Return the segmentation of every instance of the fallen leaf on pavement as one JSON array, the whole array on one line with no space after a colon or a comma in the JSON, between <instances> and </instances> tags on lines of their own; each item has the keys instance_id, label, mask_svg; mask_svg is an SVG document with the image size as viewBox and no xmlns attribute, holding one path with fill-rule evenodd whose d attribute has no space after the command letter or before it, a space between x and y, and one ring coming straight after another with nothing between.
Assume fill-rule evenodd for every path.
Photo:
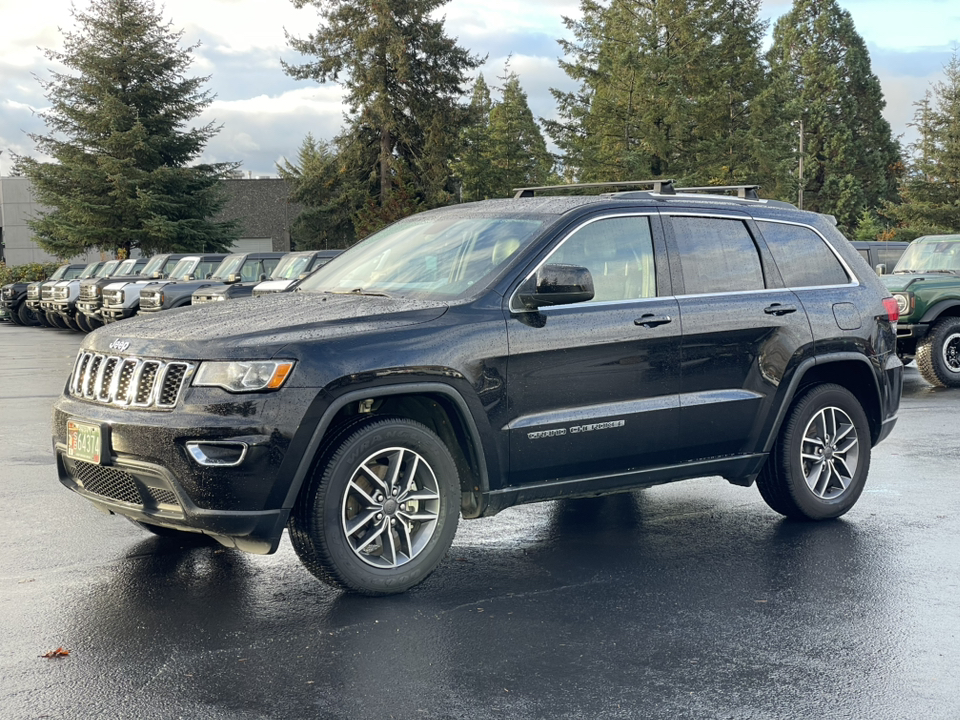
<instances>
[{"instance_id":1,"label":"fallen leaf on pavement","mask_svg":"<svg viewBox=\"0 0 960 720\"><path fill-rule=\"evenodd\" d=\"M40 656L41 658L51 659L65 657L69 656L70 652L62 647L58 647L57 649L49 652Z\"/></svg>"}]
</instances>

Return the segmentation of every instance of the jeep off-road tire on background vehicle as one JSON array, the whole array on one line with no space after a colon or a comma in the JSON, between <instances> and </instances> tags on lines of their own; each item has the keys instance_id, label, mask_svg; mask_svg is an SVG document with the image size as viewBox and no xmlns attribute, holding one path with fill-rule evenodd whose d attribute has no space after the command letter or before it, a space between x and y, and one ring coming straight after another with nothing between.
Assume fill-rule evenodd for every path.
<instances>
[{"instance_id":1,"label":"jeep off-road tire on background vehicle","mask_svg":"<svg viewBox=\"0 0 960 720\"><path fill-rule=\"evenodd\" d=\"M869 469L871 448L870 427L862 406L855 396L843 387L833 384L814 385L803 392L790 408L772 452L757 480L757 485L762 497L772 509L792 519L819 520L839 517L851 509L862 493Z\"/></svg>"},{"instance_id":2,"label":"jeep off-road tire on background vehicle","mask_svg":"<svg viewBox=\"0 0 960 720\"><path fill-rule=\"evenodd\" d=\"M445 444L427 427L410 419L389 417L364 419L341 431L322 454L308 485L304 489L290 519L290 535L295 551L308 570L322 580L344 589L375 596L402 592L424 580L447 554L457 530L460 507L460 485L457 465Z\"/></svg>"},{"instance_id":3,"label":"jeep off-road tire on background vehicle","mask_svg":"<svg viewBox=\"0 0 960 720\"><path fill-rule=\"evenodd\" d=\"M928 383L940 387L960 387L960 317L951 316L940 319L917 345L916 352L916 364L922 376Z\"/></svg>"}]
</instances>

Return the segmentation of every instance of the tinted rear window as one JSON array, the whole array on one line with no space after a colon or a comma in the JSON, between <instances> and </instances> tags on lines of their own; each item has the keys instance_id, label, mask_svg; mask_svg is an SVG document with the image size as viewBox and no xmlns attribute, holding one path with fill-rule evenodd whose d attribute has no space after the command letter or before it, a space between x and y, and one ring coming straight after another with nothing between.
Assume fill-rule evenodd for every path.
<instances>
[{"instance_id":1,"label":"tinted rear window","mask_svg":"<svg viewBox=\"0 0 960 720\"><path fill-rule=\"evenodd\" d=\"M763 274L758 250L744 222L739 220L715 218L673 216L671 221L679 251L684 283L684 293L697 294L756 290L765 288Z\"/></svg>"},{"instance_id":2,"label":"tinted rear window","mask_svg":"<svg viewBox=\"0 0 960 720\"><path fill-rule=\"evenodd\" d=\"M758 225L779 269L786 287L807 287L849 284L850 280L840 262L821 237L810 228L774 222L758 221Z\"/></svg>"}]
</instances>

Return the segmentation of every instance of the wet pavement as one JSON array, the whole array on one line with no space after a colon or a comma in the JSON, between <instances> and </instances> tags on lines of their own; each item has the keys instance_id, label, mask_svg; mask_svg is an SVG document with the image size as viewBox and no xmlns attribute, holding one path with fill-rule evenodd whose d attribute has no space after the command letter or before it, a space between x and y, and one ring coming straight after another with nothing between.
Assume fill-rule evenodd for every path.
<instances>
[{"instance_id":1,"label":"wet pavement","mask_svg":"<svg viewBox=\"0 0 960 720\"><path fill-rule=\"evenodd\" d=\"M555 502L510 509L494 518L462 522L450 556L426 582L404 595L376 600L341 594L317 582L301 566L286 539L273 557L250 556L203 541L157 539L119 518L106 516L58 484L50 447L50 408L71 367L82 336L70 332L0 325L0 497L0 718L26 718L660 718L959 718L960 714L960 423L960 390L934 390L908 367L900 422L891 437L875 449L867 489L856 507L842 520L815 524L787 522L766 508L755 488L737 488L715 477L598 499ZM61 646L70 656L50 661L39 656Z\"/></svg>"}]
</instances>

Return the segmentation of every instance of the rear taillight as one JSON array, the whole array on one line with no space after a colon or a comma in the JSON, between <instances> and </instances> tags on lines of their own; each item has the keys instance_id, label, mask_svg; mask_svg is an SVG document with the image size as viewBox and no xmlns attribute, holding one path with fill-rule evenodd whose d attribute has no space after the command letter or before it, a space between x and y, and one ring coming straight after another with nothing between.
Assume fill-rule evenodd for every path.
<instances>
[{"instance_id":1,"label":"rear taillight","mask_svg":"<svg viewBox=\"0 0 960 720\"><path fill-rule=\"evenodd\" d=\"M894 324L899 320L900 313L897 301L894 297L885 297L882 301L887 312L889 321Z\"/></svg>"}]
</instances>

